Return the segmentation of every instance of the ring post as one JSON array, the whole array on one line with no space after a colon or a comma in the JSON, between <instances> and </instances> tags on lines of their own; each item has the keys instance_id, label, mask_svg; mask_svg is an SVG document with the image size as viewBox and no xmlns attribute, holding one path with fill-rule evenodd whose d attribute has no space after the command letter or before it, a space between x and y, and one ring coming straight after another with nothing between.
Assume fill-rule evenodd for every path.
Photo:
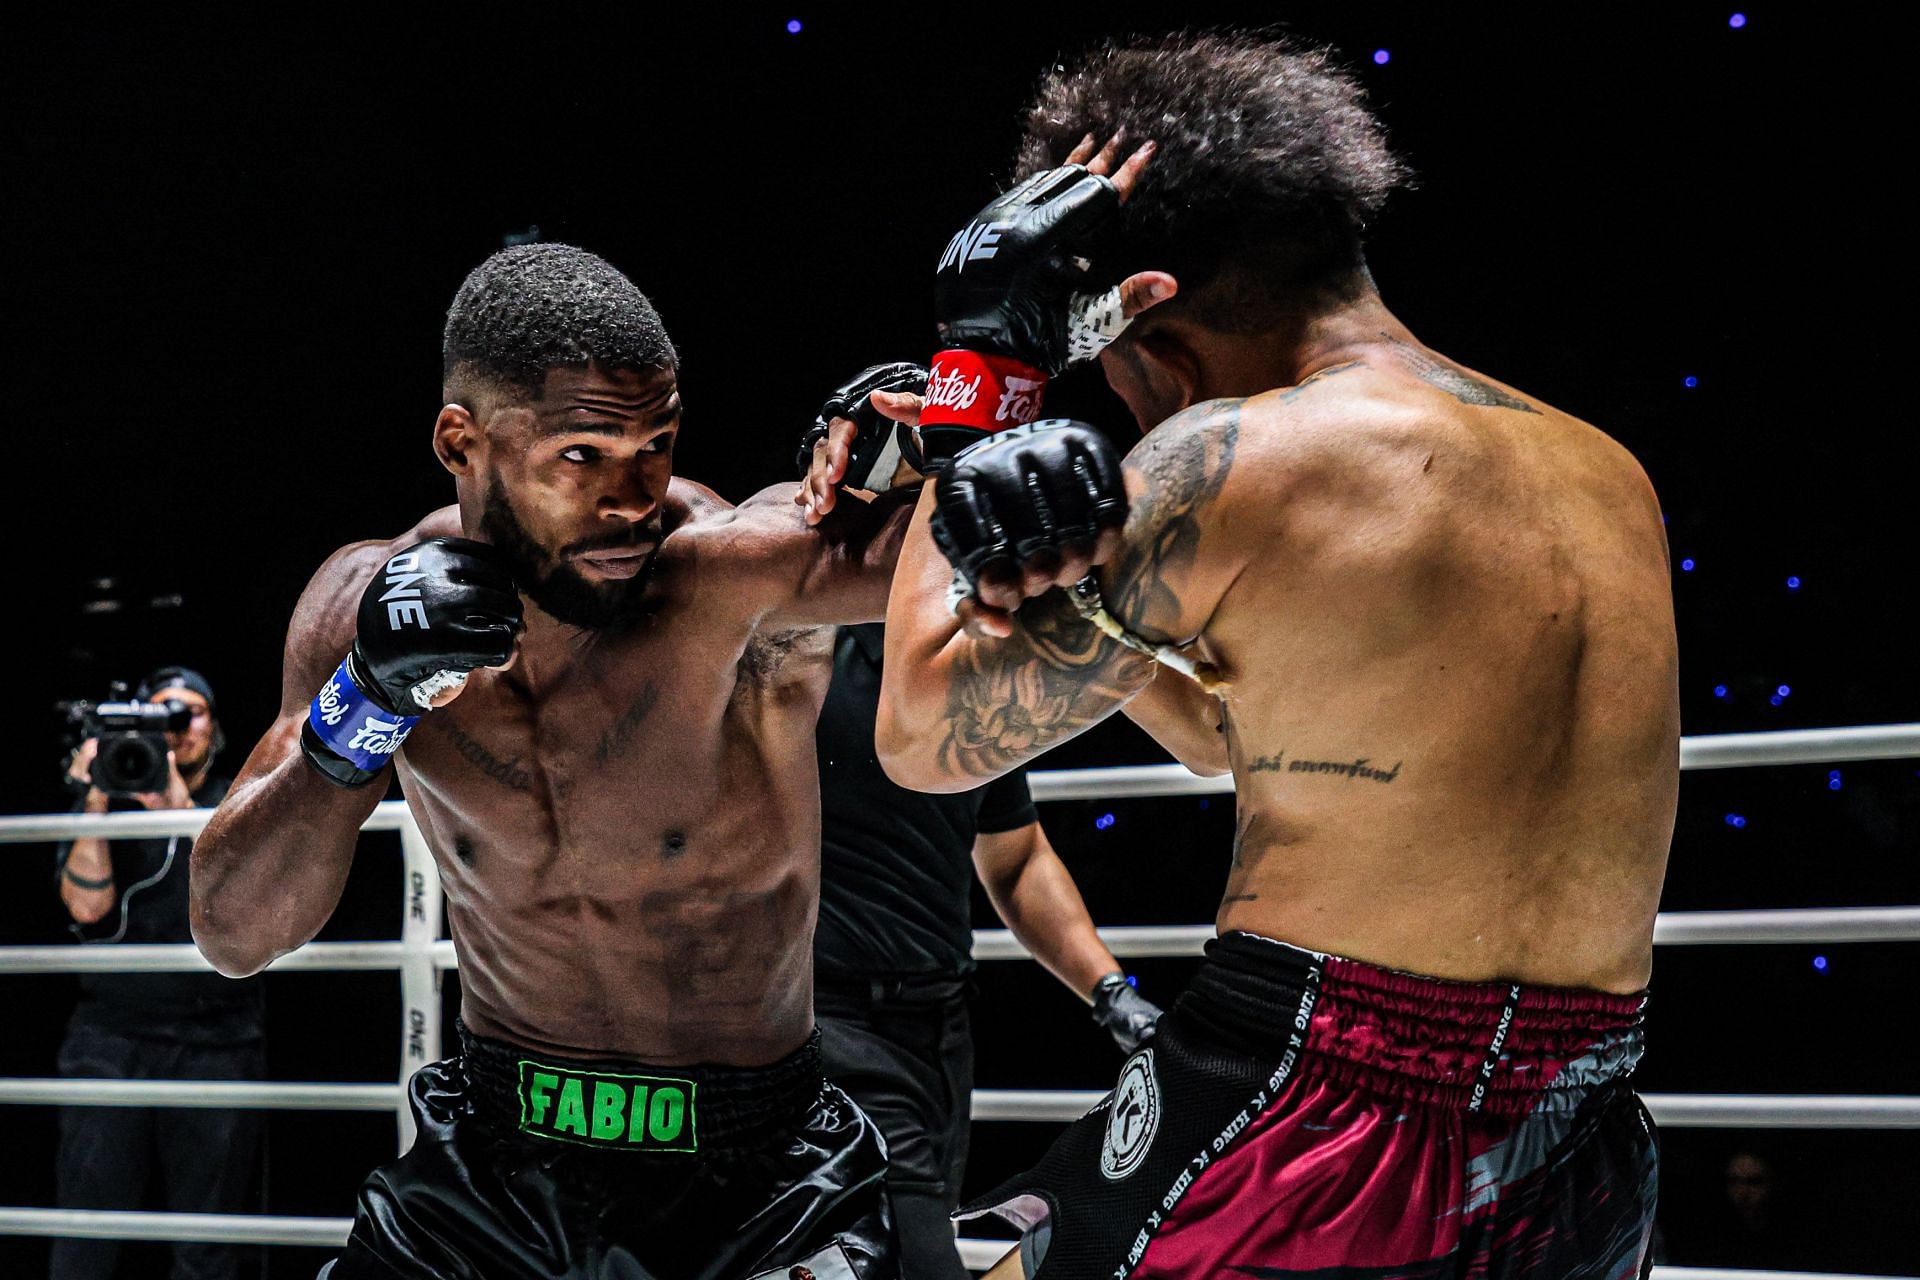
<instances>
[{"instance_id":1,"label":"ring post","mask_svg":"<svg viewBox=\"0 0 1920 1280\"><path fill-rule=\"evenodd\" d=\"M400 1094L396 1116L400 1154L406 1153L416 1135L407 1092L415 1070L441 1057L441 974L433 959L442 911L442 888L436 865L426 840L409 814L399 828L403 857L403 917L401 929L402 1045L399 1070Z\"/></svg>"}]
</instances>

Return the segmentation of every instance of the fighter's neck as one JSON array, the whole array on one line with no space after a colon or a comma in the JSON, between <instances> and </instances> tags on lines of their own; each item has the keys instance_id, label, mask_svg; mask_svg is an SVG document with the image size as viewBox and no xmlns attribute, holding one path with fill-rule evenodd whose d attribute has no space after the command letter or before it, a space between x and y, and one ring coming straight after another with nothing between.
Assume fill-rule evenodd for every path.
<instances>
[{"instance_id":1,"label":"fighter's neck","mask_svg":"<svg viewBox=\"0 0 1920 1280\"><path fill-rule=\"evenodd\" d=\"M1386 344L1419 345L1409 329L1385 307L1376 293L1368 291L1358 298L1306 314L1279 330L1255 335L1209 335L1194 401L1248 397L1278 388L1296 386L1327 369L1361 360Z\"/></svg>"}]
</instances>

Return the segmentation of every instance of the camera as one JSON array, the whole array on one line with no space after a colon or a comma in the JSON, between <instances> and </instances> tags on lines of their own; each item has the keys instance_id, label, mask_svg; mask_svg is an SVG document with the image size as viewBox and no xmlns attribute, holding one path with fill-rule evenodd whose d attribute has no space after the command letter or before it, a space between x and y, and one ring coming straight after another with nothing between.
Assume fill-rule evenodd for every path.
<instances>
[{"instance_id":1,"label":"camera","mask_svg":"<svg viewBox=\"0 0 1920 1280\"><path fill-rule=\"evenodd\" d=\"M98 703L76 700L56 704L66 723L65 737L71 750L90 737L98 740L98 749L91 766L92 785L110 796L124 797L166 791L169 776L167 732L185 730L192 722L192 710L178 699L156 704L140 701L105 701Z\"/></svg>"}]
</instances>

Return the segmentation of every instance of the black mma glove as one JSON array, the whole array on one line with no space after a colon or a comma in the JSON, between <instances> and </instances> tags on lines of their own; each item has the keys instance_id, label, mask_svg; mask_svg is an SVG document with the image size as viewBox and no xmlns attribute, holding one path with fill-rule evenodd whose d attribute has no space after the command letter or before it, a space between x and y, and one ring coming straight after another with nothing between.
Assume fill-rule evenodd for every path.
<instances>
[{"instance_id":1,"label":"black mma glove","mask_svg":"<svg viewBox=\"0 0 1920 1280\"><path fill-rule=\"evenodd\" d=\"M881 494L889 489L898 463L904 459L913 469L924 473L925 467L911 426L890 420L873 407L870 397L874 391L923 394L927 383L927 370L911 363L901 362L871 366L832 392L800 442L796 463L799 474L804 478L810 468L816 443L827 436L833 418L848 418L856 424L857 433L850 446L847 466L840 485Z\"/></svg>"},{"instance_id":2,"label":"black mma glove","mask_svg":"<svg viewBox=\"0 0 1920 1280\"><path fill-rule=\"evenodd\" d=\"M1002 567L1015 573L1035 558L1056 556L1066 547L1085 548L1105 530L1123 525L1129 510L1118 452L1098 431L1080 422L1056 418L1005 431L968 447L938 476L931 535L971 595L985 570Z\"/></svg>"},{"instance_id":3,"label":"black mma glove","mask_svg":"<svg viewBox=\"0 0 1920 1280\"><path fill-rule=\"evenodd\" d=\"M946 247L935 273L935 325L945 349L933 360L920 436L930 462L937 465L979 436L1030 422L1039 417L1046 382L1071 364L1092 357L1124 328L1118 289L1089 293L1087 254L1093 232L1120 204L1114 184L1076 164L1037 174L989 203Z\"/></svg>"},{"instance_id":4,"label":"black mma glove","mask_svg":"<svg viewBox=\"0 0 1920 1280\"><path fill-rule=\"evenodd\" d=\"M1124 974L1115 972L1102 977L1092 991L1092 1021L1106 1029L1124 1052L1132 1053L1154 1034L1155 1026L1163 1011L1136 991Z\"/></svg>"},{"instance_id":5,"label":"black mma glove","mask_svg":"<svg viewBox=\"0 0 1920 1280\"><path fill-rule=\"evenodd\" d=\"M459 687L472 669L506 664L523 623L520 597L501 556L492 546L466 539L446 537L421 542L390 558L363 593L358 611L356 639L346 659L314 699L302 735L302 749L310 763L331 780L345 786L364 786L380 773L437 695Z\"/></svg>"}]
</instances>

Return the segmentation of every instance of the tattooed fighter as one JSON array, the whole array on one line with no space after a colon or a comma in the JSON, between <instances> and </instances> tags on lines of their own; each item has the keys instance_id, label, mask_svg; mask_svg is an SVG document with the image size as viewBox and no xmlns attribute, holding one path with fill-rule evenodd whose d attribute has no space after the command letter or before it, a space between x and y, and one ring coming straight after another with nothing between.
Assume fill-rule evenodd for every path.
<instances>
[{"instance_id":1,"label":"tattooed fighter","mask_svg":"<svg viewBox=\"0 0 1920 1280\"><path fill-rule=\"evenodd\" d=\"M431 441L459 500L396 539L348 545L321 567L297 605L286 644L283 710L194 848L192 920L198 944L223 973L249 974L314 936L340 898L361 824L385 790L391 760L439 864L464 983L460 1056L417 1073L411 1099L420 1134L410 1152L368 1178L346 1252L330 1266L331 1280L371 1277L697 1277L894 1275L881 1143L869 1120L822 1076L810 997L821 822L812 728L830 677L831 625L879 618L909 506L862 503L811 529L782 486L735 508L670 472L682 415L674 350L656 312L629 280L591 253L541 243L497 253L466 278L446 319L443 400Z\"/></svg>"},{"instance_id":2,"label":"tattooed fighter","mask_svg":"<svg viewBox=\"0 0 1920 1280\"><path fill-rule=\"evenodd\" d=\"M1638 1058L1653 926L1677 799L1676 647L1663 526L1650 482L1624 448L1592 427L1425 347L1383 304L1361 256L1361 231L1403 176L1358 88L1324 56L1260 38L1204 36L1120 44L1046 78L1029 115L1019 168L1037 176L987 208L942 263L935 307L948 348L937 360L991 406L1016 379L1035 384L1111 336L1073 300L1117 280L1122 294L1168 296L1098 354L1106 377L1147 434L1121 464L1090 428L1042 422L973 444L922 498L891 597L878 750L895 779L929 791L974 787L1157 690L1148 723L1191 764L1233 770L1241 813L1229 880L1205 966L1100 1107L1070 1127L1038 1166L979 1201L1027 1230L996 1276L1627 1276L1644 1262L1657 1178L1653 1129L1626 1081ZM1118 130L1157 146L1122 205L1104 179L1115 155L1075 140ZM968 412L928 398L921 425ZM1169 850L1170 875L1196 854Z\"/></svg>"}]
</instances>

